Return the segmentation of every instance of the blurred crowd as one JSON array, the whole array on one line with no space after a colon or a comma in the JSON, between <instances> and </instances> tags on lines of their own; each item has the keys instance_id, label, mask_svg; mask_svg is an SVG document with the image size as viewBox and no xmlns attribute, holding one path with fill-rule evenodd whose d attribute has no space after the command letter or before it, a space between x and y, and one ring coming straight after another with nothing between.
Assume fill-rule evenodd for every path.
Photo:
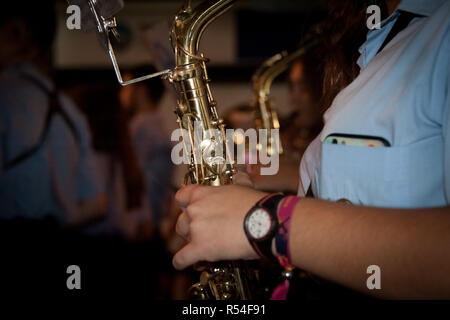
<instances>
[{"instance_id":1,"label":"blurred crowd","mask_svg":"<svg viewBox=\"0 0 450 320\"><path fill-rule=\"evenodd\" d=\"M0 148L0 229L2 260L0 276L5 290L18 290L46 287L65 288L66 267L73 264L79 265L83 273L84 288L93 292L122 292L145 291L150 299L186 299L187 287L195 280L189 272L174 272L170 257L182 246L182 240L175 233L175 224L179 211L173 200L174 191L170 136L163 124L159 108L165 89L161 79L157 78L125 87L107 82L62 89L55 82L52 54L52 46L56 30L55 16L52 1L35 1L22 8L3 10L0 15ZM296 61L291 67L289 77L292 112L282 122L282 142L285 150L279 175L272 177L261 177L251 165L247 169L257 187L268 190L283 190L296 194L299 177L291 172L297 172L301 155L321 126L319 100L321 85L317 69L313 69L315 52ZM254 107L243 105L230 110L226 116L227 127L248 129L253 125ZM141 66L126 72L124 80L157 71L151 66ZM28 271L30 266L36 271L32 275Z\"/></svg>"},{"instance_id":2,"label":"blurred crowd","mask_svg":"<svg viewBox=\"0 0 450 320\"><path fill-rule=\"evenodd\" d=\"M166 244L174 237L171 214L173 198L171 148L168 132L163 126L158 108L165 91L161 79L155 79L122 89L110 83L98 83L67 91L75 94L69 98L54 80L52 46L56 30L55 12L52 1L42 1L2 11L0 19L0 123L0 232L2 251L2 289L21 291L31 288L64 286L65 267L76 263L85 274L87 290L109 292L145 290L150 298L177 298L177 293L172 291L173 272ZM125 77L134 77L137 73L154 72L154 67L144 66L129 71ZM32 267L37 271L32 275L27 275L26 269Z\"/></svg>"}]
</instances>

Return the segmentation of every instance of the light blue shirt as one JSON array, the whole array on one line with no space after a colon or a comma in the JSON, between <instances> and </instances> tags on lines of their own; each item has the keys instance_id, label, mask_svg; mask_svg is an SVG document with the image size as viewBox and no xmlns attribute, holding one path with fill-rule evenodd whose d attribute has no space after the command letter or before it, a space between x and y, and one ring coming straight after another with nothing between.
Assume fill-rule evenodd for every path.
<instances>
[{"instance_id":1,"label":"light blue shirt","mask_svg":"<svg viewBox=\"0 0 450 320\"><path fill-rule=\"evenodd\" d=\"M358 62L362 73L346 88L340 92L324 116L324 129L309 147L304 156L300 168L301 180L299 195L304 195L310 186L318 198L334 201L344 198L356 204L384 207L409 208L445 206L450 203L450 7L450 1L440 0L404 0L397 9L412 12L426 17L413 19L408 27L398 34L380 53L376 54L398 17L397 11L384 21L381 29L369 32L366 43L360 48L361 56ZM386 139L392 147L370 148L323 144L326 137L335 133L373 136Z\"/></svg>"},{"instance_id":2,"label":"light blue shirt","mask_svg":"<svg viewBox=\"0 0 450 320\"><path fill-rule=\"evenodd\" d=\"M98 186L90 142L88 127L83 117L69 99L63 95L59 95L61 106L72 120L79 137L78 143L68 126L59 115L55 115L52 121L48 135L42 147L34 154L16 166L5 171L0 170L0 219L19 217L31 219L40 219L47 215L51 215L63 223L78 214L77 209L78 202L97 195L100 191ZM27 64L8 68L0 76L0 168L13 159L36 144L42 132L49 105L48 94L35 84L21 75L27 74L40 81L43 86L52 89L53 85L50 81L39 73L32 65Z\"/></svg>"}]
</instances>

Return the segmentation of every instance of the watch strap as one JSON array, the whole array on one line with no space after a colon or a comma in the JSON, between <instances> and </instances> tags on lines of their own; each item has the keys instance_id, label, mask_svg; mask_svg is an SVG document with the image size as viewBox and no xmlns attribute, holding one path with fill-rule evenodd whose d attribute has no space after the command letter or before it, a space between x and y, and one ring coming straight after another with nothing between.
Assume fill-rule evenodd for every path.
<instances>
[{"instance_id":1,"label":"watch strap","mask_svg":"<svg viewBox=\"0 0 450 320\"><path fill-rule=\"evenodd\" d=\"M283 198L286 197L281 193L274 193L266 196L259 201L257 203L253 208L263 208L269 211L270 213L273 217L277 217L277 213L278 205Z\"/></svg>"},{"instance_id":2,"label":"watch strap","mask_svg":"<svg viewBox=\"0 0 450 320\"><path fill-rule=\"evenodd\" d=\"M272 241L278 231L278 217L277 212L279 204L284 197L283 193L274 193L266 196L259 200L249 211L247 215L252 213L256 209L261 208L266 210L270 214L272 222L276 223L276 227L273 230L273 236L267 238L263 240L257 240L253 239L246 233L248 239L250 243L259 256L265 259L270 260L277 261L277 258L273 255L272 250Z\"/></svg>"}]
</instances>

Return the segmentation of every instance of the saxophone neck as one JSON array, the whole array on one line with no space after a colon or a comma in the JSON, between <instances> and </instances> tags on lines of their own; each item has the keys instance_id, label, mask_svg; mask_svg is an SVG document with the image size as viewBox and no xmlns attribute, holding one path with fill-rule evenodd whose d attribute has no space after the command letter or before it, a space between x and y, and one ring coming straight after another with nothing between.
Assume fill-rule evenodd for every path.
<instances>
[{"instance_id":1,"label":"saxophone neck","mask_svg":"<svg viewBox=\"0 0 450 320\"><path fill-rule=\"evenodd\" d=\"M286 57L289 55L284 51L277 54L265 61L261 66L254 74L252 78L252 81L254 93L257 100L264 100L268 99L273 81L282 73L287 70L288 65L285 62Z\"/></svg>"},{"instance_id":2,"label":"saxophone neck","mask_svg":"<svg viewBox=\"0 0 450 320\"><path fill-rule=\"evenodd\" d=\"M256 96L261 98L261 99L269 97L272 84L274 80L288 69L291 63L302 56L317 45L319 44L319 40L316 38L312 38L307 41L296 50L288 54L286 51L279 53L265 61L259 69L254 74L252 79L254 92Z\"/></svg>"},{"instance_id":3,"label":"saxophone neck","mask_svg":"<svg viewBox=\"0 0 450 320\"><path fill-rule=\"evenodd\" d=\"M191 1L187 1L183 8L178 13L174 18L172 25L171 36L171 41L175 54L176 66L186 65L192 63L192 60L206 60L198 54L199 43L206 27L218 17L231 8L235 1L236 0L208 0L202 2L194 8L192 6Z\"/></svg>"}]
</instances>

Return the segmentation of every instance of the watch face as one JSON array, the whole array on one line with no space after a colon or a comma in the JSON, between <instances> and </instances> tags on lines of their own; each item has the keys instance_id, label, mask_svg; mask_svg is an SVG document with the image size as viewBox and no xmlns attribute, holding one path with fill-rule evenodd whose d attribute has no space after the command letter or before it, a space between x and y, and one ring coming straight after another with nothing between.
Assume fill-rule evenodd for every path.
<instances>
[{"instance_id":1,"label":"watch face","mask_svg":"<svg viewBox=\"0 0 450 320\"><path fill-rule=\"evenodd\" d=\"M272 223L271 218L269 214L266 210L262 209L255 209L248 217L246 221L246 228L251 237L255 239L259 239L263 238L270 232Z\"/></svg>"}]
</instances>

